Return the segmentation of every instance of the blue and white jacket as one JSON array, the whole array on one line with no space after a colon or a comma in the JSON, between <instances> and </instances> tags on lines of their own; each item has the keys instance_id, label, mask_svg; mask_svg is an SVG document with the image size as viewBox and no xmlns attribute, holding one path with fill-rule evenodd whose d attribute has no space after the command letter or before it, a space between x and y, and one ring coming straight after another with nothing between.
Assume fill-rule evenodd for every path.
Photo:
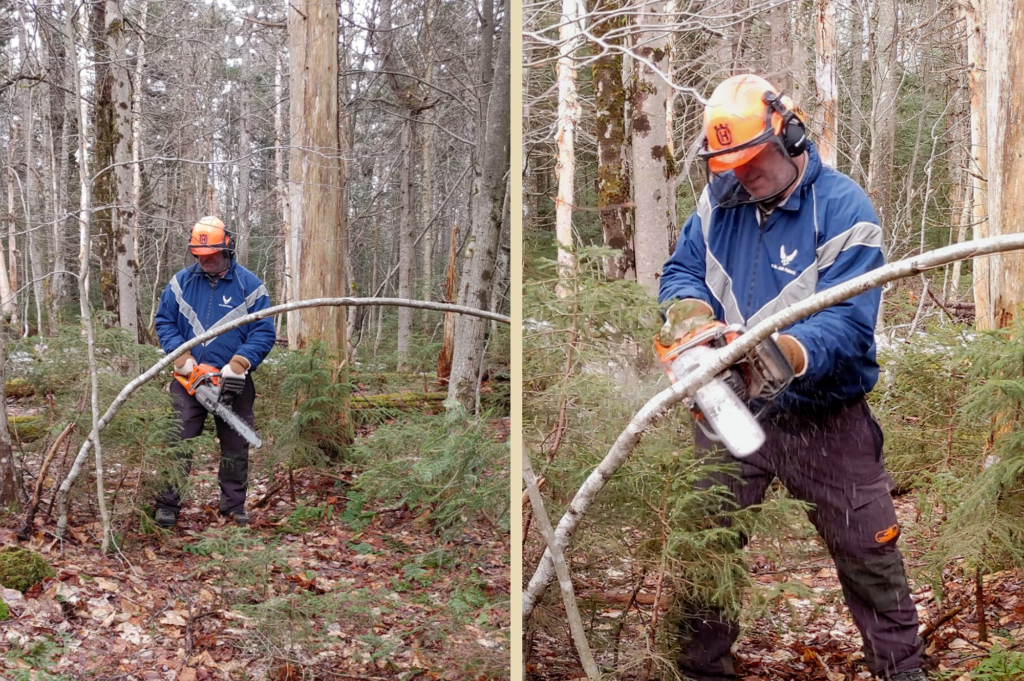
<instances>
[{"instance_id":1,"label":"blue and white jacket","mask_svg":"<svg viewBox=\"0 0 1024 681\"><path fill-rule=\"evenodd\" d=\"M750 326L798 301L885 264L880 222L865 192L847 176L822 164L814 144L809 144L804 175L795 192L763 221L757 207L749 204L725 210L717 205L707 187L683 229L674 253L664 267L660 282L659 300L663 305L675 299L695 298L709 303L718 320ZM777 407L784 411L804 404L829 405L866 394L875 386L878 376L874 332L881 292L878 287L799 321L779 332L794 336L807 352L807 369L777 401ZM714 181L737 182L731 173Z\"/></svg>"},{"instance_id":2,"label":"blue and white jacket","mask_svg":"<svg viewBox=\"0 0 1024 681\"><path fill-rule=\"evenodd\" d=\"M164 352L170 353L188 340L248 314L271 307L268 290L258 277L232 259L228 271L213 284L202 271L198 263L179 271L171 280L163 292L155 319L155 328ZM241 355L250 362L250 372L256 369L273 347L276 336L272 318L268 317L227 332L190 350L196 362L213 365L219 369L228 363L233 355Z\"/></svg>"}]
</instances>

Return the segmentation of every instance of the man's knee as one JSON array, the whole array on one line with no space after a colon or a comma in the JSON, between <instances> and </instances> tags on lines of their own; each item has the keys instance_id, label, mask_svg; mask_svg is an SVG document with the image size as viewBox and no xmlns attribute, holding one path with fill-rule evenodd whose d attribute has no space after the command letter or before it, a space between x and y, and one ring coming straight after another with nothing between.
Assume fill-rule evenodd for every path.
<instances>
[{"instance_id":1,"label":"man's knee","mask_svg":"<svg viewBox=\"0 0 1024 681\"><path fill-rule=\"evenodd\" d=\"M904 565L899 551L893 546L887 551L861 556L836 556L835 560L839 579L848 597L855 598L860 604L877 612L887 612L897 609L901 603L910 593Z\"/></svg>"}]
</instances>

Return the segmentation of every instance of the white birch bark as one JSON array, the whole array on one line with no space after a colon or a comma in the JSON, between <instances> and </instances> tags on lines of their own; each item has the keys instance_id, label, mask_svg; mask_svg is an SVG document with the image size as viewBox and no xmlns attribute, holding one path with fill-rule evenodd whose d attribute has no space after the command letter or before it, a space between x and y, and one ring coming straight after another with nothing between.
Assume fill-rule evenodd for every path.
<instances>
[{"instance_id":1,"label":"white birch bark","mask_svg":"<svg viewBox=\"0 0 1024 681\"><path fill-rule=\"evenodd\" d=\"M581 41L578 23L581 12L579 0L562 0L559 30L560 52L557 64L558 99L558 114L555 133L557 152L556 175L558 179L558 190L555 203L556 219L557 258L559 282L555 291L560 298L569 295L571 287L570 281L574 273L575 265L573 250L572 216L573 212L575 166L574 137L580 116L580 108L577 95L575 55Z\"/></svg>"},{"instance_id":2,"label":"white birch bark","mask_svg":"<svg viewBox=\"0 0 1024 681\"><path fill-rule=\"evenodd\" d=\"M822 162L834 168L837 167L837 119L838 99L837 78L838 44L835 20L836 13L835 0L815 0L815 26L816 36L815 67L815 82L817 94L815 108L815 131L817 135L816 142Z\"/></svg>"},{"instance_id":3,"label":"white birch bark","mask_svg":"<svg viewBox=\"0 0 1024 681\"><path fill-rule=\"evenodd\" d=\"M987 48L986 73L987 105L986 109L988 164L988 235L995 236L1024 232L1021 196L1024 187L1024 163L1020 152L1024 139L1017 118L1024 105L1024 50L1019 43L1024 37L1024 26L1019 5L1015 0L988 0L986 11L987 23ZM1000 253L989 269L989 307L982 328L1003 328L1012 324L1024 299L1024 253Z\"/></svg>"},{"instance_id":4,"label":"white birch bark","mask_svg":"<svg viewBox=\"0 0 1024 681\"><path fill-rule=\"evenodd\" d=\"M135 251L137 236L133 233L136 211L134 207L131 146L133 123L131 107L131 90L132 74L128 67L128 40L119 0L106 0L106 33L111 59L110 69L112 78L111 101L114 108L114 129L115 133L114 164L115 193L117 206L113 213L116 248L118 307L120 324L137 343L140 339L138 301L138 267Z\"/></svg>"},{"instance_id":5,"label":"white birch bark","mask_svg":"<svg viewBox=\"0 0 1024 681\"><path fill-rule=\"evenodd\" d=\"M987 128L986 61L985 8L986 0L968 0L962 6L965 12L968 34L968 75L970 86L970 121L972 218L974 238L983 238L989 236L987 181L988 175ZM981 331L994 329L994 312L991 293L991 269L994 263L988 259L979 259L972 264L976 325Z\"/></svg>"},{"instance_id":6,"label":"white birch bark","mask_svg":"<svg viewBox=\"0 0 1024 681\"><path fill-rule=\"evenodd\" d=\"M657 296L662 265L670 255L668 234L677 228L672 219L675 199L671 183L672 165L667 144L668 128L667 108L669 85L642 61L634 60L634 81L632 85L632 175L635 210L634 232L636 277L638 282ZM639 0L633 9L636 24L656 27L636 35L634 53L653 64L662 72L668 72L669 33L657 27L664 22L667 3L663 0Z\"/></svg>"}]
</instances>

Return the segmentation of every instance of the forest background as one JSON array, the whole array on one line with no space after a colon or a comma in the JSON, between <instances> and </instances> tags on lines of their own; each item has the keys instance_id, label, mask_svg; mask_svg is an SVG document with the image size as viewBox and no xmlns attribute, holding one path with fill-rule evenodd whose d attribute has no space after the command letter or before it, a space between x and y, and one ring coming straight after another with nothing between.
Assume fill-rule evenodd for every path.
<instances>
[{"instance_id":1,"label":"forest background","mask_svg":"<svg viewBox=\"0 0 1024 681\"><path fill-rule=\"evenodd\" d=\"M0 676L20 678L335 678L338 669L385 678L508 677L508 496L510 247L509 148L509 2L170 2L154 0L20 1L0 3L0 179L4 207L0 216L0 363L6 399L0 418L0 576L3 592ZM183 447L169 444L175 424L166 387L170 372L145 371L163 360L152 329L157 300L173 273L191 262L186 249L189 227L210 213L223 219L236 237L237 260L266 282L273 305L347 296L365 304L291 310L274 318L279 343L257 373L256 425L267 445L251 455L249 529L226 527L216 514L216 443L211 431L187 445L196 458L178 531L163 533L151 523L153 496Z\"/></svg>"}]
</instances>

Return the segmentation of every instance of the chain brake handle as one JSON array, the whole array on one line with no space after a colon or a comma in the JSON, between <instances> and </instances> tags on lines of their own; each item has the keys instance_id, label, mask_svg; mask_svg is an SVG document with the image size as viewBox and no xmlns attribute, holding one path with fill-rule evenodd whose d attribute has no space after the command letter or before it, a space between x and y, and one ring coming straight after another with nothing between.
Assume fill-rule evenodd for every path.
<instances>
[{"instance_id":1,"label":"chain brake handle","mask_svg":"<svg viewBox=\"0 0 1024 681\"><path fill-rule=\"evenodd\" d=\"M694 329L668 346L661 344L659 336L654 337L654 347L659 360L670 379L674 384L678 379L671 367L675 360L683 353L695 347L704 345L714 348L723 347L737 339L745 331L744 327L737 325L727 325L719 321L713 321Z\"/></svg>"},{"instance_id":2,"label":"chain brake handle","mask_svg":"<svg viewBox=\"0 0 1024 681\"><path fill-rule=\"evenodd\" d=\"M783 392L790 384L794 377L792 367L773 338L768 337L724 372L726 380L739 395L750 391L750 396L770 401ZM679 379L671 368L674 361L683 353L697 346L702 345L718 349L734 341L748 330L741 324L728 325L719 321L714 321L694 329L668 346L661 345L659 336L654 338L654 346L660 362L673 383ZM746 384L740 390L739 381Z\"/></svg>"}]
</instances>

